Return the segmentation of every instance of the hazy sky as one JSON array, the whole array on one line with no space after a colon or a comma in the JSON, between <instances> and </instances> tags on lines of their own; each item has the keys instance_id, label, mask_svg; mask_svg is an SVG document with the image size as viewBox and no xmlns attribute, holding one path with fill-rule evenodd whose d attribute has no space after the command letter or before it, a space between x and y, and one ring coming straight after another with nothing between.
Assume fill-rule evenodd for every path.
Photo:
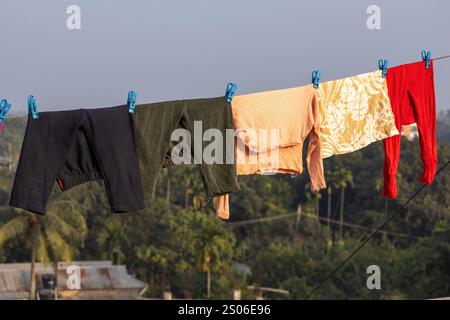
<instances>
[{"instance_id":1,"label":"hazy sky","mask_svg":"<svg viewBox=\"0 0 450 320\"><path fill-rule=\"evenodd\" d=\"M400 0L392 1L372 0L311 1L287 0L270 1L254 0L146 0L100 0L68 1L42 0L38 1L0 0L0 98L10 99L16 112L26 113L26 98L30 93L36 96L40 110L56 110L110 106L125 103L128 90L135 89L138 94L138 103L197 97L210 97L223 95L227 83L232 80L238 84L238 94L303 85L310 82L311 72L316 67L321 68L324 81L375 70L378 58L389 58L391 66L419 60L421 49L431 50L434 57L450 54L450 0ZM435 62L435 81L438 109L450 109L450 59ZM381 30L369 30L366 26L366 9L371 3L381 7ZM67 7L72 4L81 6L81 30L70 30L66 27Z\"/></svg>"}]
</instances>

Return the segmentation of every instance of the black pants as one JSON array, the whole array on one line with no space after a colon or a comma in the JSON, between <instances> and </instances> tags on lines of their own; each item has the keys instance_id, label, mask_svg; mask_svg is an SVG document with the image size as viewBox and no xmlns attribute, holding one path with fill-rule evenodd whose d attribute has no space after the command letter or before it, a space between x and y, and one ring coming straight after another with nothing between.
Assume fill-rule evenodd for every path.
<instances>
[{"instance_id":1,"label":"black pants","mask_svg":"<svg viewBox=\"0 0 450 320\"><path fill-rule=\"evenodd\" d=\"M40 214L45 214L47 202L56 180L63 190L67 190L73 186L88 181L103 179L110 204L112 212L121 212L136 211L145 207L136 150L135 133L132 119L129 114L127 106L96 109L82 109L69 111L51 112L41 112L38 119L33 120L29 117L18 166L10 200L10 205L28 210Z\"/></svg>"},{"instance_id":2,"label":"black pants","mask_svg":"<svg viewBox=\"0 0 450 320\"><path fill-rule=\"evenodd\" d=\"M209 129L219 130L223 138L222 145L223 153L220 157L221 163L214 163L208 164L202 159L195 158L199 163L201 177L208 197L217 196L240 190L234 158L234 150L226 149L226 129L234 130L234 126L231 106L224 97L199 99L180 100L142 105L138 105L134 115L136 131L138 154L145 196L146 200L153 195L158 176L162 168L173 165L171 157L171 152L176 143L171 142L171 136L175 129L186 129L190 134L192 138L191 152L194 160L194 149L199 146L203 149L211 142L195 138L194 122L201 122L203 132ZM230 145L234 147L234 138Z\"/></svg>"}]
</instances>

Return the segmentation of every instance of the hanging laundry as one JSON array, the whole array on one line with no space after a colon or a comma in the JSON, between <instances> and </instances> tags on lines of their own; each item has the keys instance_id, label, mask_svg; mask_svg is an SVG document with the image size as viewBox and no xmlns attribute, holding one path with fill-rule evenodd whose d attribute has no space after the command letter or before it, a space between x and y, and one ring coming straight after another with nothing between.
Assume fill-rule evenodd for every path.
<instances>
[{"instance_id":1,"label":"hanging laundry","mask_svg":"<svg viewBox=\"0 0 450 320\"><path fill-rule=\"evenodd\" d=\"M192 163L199 164L202 179L208 198L237 191L240 189L237 179L236 168L234 161L234 150L227 147L226 137L228 130L233 132L234 127L230 103L227 102L226 97L183 100L137 105L134 117L137 136L137 143L139 162L141 171L145 197L147 199L153 196L159 174L162 168L174 165L171 155L176 142L172 141L172 133L177 129L184 129L192 139L193 144L189 146L188 156L193 156ZM210 130L217 130L223 138L219 143L222 153L218 156L219 161L212 163L206 162L201 151L197 154L197 150L204 150L212 141L206 141L195 131L196 123L200 125L202 130L201 134ZM233 147L233 141L231 137L231 144Z\"/></svg>"},{"instance_id":2,"label":"hanging laundry","mask_svg":"<svg viewBox=\"0 0 450 320\"><path fill-rule=\"evenodd\" d=\"M386 79L382 77L382 71L378 71L362 74L338 80L321 83L318 89L318 96L322 121L320 131L320 138L322 145L322 157L326 158L334 155L350 153L361 149L374 142L399 134L394 121L394 116L389 99Z\"/></svg>"},{"instance_id":3,"label":"hanging laundry","mask_svg":"<svg viewBox=\"0 0 450 320\"><path fill-rule=\"evenodd\" d=\"M299 174L303 172L302 154L303 142L311 132L307 155L307 166L310 173L313 190L318 190L325 187L321 154L321 145L319 140L320 118L315 89L310 85L306 86L237 96L232 100L232 107L237 139L236 150L237 171L239 175L274 173ZM275 138L272 133L275 128L277 134ZM252 162L252 153L256 157ZM275 152L276 158L270 155ZM255 133L257 137L253 137Z\"/></svg>"},{"instance_id":4,"label":"hanging laundry","mask_svg":"<svg viewBox=\"0 0 450 320\"><path fill-rule=\"evenodd\" d=\"M356 151L374 142L399 134L394 121L394 117L389 100L386 79L382 77L382 71L377 71L328 82L320 83L317 90L310 86L284 90L273 91L272 95L261 93L246 96L247 101L243 100L238 96L234 98L232 105L236 129L242 128L242 119L246 119L245 125L250 128L271 127L275 122L281 131L281 139L279 153L279 160L280 168L276 173L301 173L302 169L301 159L302 145L299 141L303 141L309 131L304 131L303 126L295 121L303 122L304 118L313 120L306 128L312 129L311 124L314 123L307 157L307 161L311 161L309 170L313 190L318 190L325 187L322 159L333 155L344 154ZM216 214L219 218L229 219L229 196L219 197L215 202ZM255 165L238 165L238 175L244 174L263 173L267 168L259 163ZM262 123L256 115L256 121L253 114L258 112L269 115L266 123ZM304 96L295 96L296 89L303 92ZM307 107L299 108L299 101L303 101ZM241 149L236 148L237 159ZM304 138L295 140L294 136ZM256 102L255 96L261 101ZM249 149L256 149L254 145Z\"/></svg>"},{"instance_id":5,"label":"hanging laundry","mask_svg":"<svg viewBox=\"0 0 450 320\"><path fill-rule=\"evenodd\" d=\"M306 159L313 190L319 190L326 187L321 156L321 143L319 139L320 126L321 122L317 97L317 92L311 84L306 86L237 96L233 98L232 107L236 133L236 158L238 175L277 173L292 174L299 174L303 172L302 150L305 139L310 136ZM215 199L216 213L219 218L229 219L228 195ZM271 133L272 129L279 133L274 139Z\"/></svg>"},{"instance_id":6,"label":"hanging laundry","mask_svg":"<svg viewBox=\"0 0 450 320\"><path fill-rule=\"evenodd\" d=\"M219 196L214 198L214 206L216 213L216 217L223 220L227 220L230 218L229 193L225 195Z\"/></svg>"},{"instance_id":7,"label":"hanging laundry","mask_svg":"<svg viewBox=\"0 0 450 320\"><path fill-rule=\"evenodd\" d=\"M29 115L27 126L10 201L11 206L25 209L38 214L45 214L47 202L56 180L64 191L76 185L88 181L103 179L112 212L120 212L137 211L145 207L136 151L133 122L126 106L115 107L98 109L82 109L69 111L49 112L39 112L39 118L34 119Z\"/></svg>"},{"instance_id":8,"label":"hanging laundry","mask_svg":"<svg viewBox=\"0 0 450 320\"><path fill-rule=\"evenodd\" d=\"M426 61L418 62L399 66L388 69L387 76L387 82L388 90L393 112L395 116L395 125L400 132L402 125L406 125L417 123L423 166L423 170L420 181L429 185L432 183L436 172L437 162L436 127L436 108L434 86L433 61L431 60L428 70L426 67ZM384 140L385 151L384 172L384 196L388 198L397 198L397 191L396 176L400 153L400 148L401 136L395 136Z\"/></svg>"}]
</instances>

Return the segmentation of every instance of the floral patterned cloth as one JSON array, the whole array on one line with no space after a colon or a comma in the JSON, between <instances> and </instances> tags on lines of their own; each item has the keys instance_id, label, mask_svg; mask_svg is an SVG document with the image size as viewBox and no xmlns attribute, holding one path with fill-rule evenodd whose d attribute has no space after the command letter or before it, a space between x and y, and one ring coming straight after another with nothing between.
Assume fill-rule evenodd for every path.
<instances>
[{"instance_id":1,"label":"floral patterned cloth","mask_svg":"<svg viewBox=\"0 0 450 320\"><path fill-rule=\"evenodd\" d=\"M318 89L318 102L322 120L320 128L320 138L322 146L322 159L333 155L349 153L360 149L376 141L399 134L395 124L387 89L386 79L382 77L381 71L376 71L338 80L321 83Z\"/></svg>"}]
</instances>

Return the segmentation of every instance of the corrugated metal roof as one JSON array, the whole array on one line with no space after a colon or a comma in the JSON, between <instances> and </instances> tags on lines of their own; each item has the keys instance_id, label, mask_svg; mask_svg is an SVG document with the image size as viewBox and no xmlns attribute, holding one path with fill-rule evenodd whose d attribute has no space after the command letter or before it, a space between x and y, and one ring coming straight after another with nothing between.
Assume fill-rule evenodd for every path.
<instances>
[{"instance_id":1,"label":"corrugated metal roof","mask_svg":"<svg viewBox=\"0 0 450 320\"><path fill-rule=\"evenodd\" d=\"M5 300L28 300L29 296L29 293L27 292L0 292L0 301Z\"/></svg>"},{"instance_id":2,"label":"corrugated metal roof","mask_svg":"<svg viewBox=\"0 0 450 320\"><path fill-rule=\"evenodd\" d=\"M117 266L99 267L82 266L80 267L81 277L81 288L84 290L96 290L103 289L101 290L122 289L143 289L146 285L145 283L129 275L125 266L121 265ZM58 290L69 290L67 287L67 278L66 269L58 269Z\"/></svg>"},{"instance_id":3,"label":"corrugated metal roof","mask_svg":"<svg viewBox=\"0 0 450 320\"><path fill-rule=\"evenodd\" d=\"M12 159L9 157L4 156L0 156L0 164L8 164L12 163Z\"/></svg>"},{"instance_id":4,"label":"corrugated metal roof","mask_svg":"<svg viewBox=\"0 0 450 320\"><path fill-rule=\"evenodd\" d=\"M29 287L30 281L30 271L19 270L15 271L16 270L0 270L0 293L17 292L27 292Z\"/></svg>"},{"instance_id":5,"label":"corrugated metal roof","mask_svg":"<svg viewBox=\"0 0 450 320\"><path fill-rule=\"evenodd\" d=\"M129 289L142 289L146 287L145 283L129 275L124 265L114 265L109 261L82 261L84 262L58 263L58 290L68 290L66 268L70 265L77 265L80 267L81 279L81 290L106 290ZM27 293L30 286L30 275L31 263L14 263L12 264L0 264L0 297L9 295ZM53 267L47 266L37 263L35 267L38 280L42 274L48 273L53 274Z\"/></svg>"},{"instance_id":6,"label":"corrugated metal roof","mask_svg":"<svg viewBox=\"0 0 450 320\"><path fill-rule=\"evenodd\" d=\"M0 271L29 271L31 267L31 263L10 263L6 264L0 264ZM35 266L36 270L43 271L49 271L49 272L53 270L51 266L49 265L44 265L36 262Z\"/></svg>"},{"instance_id":7,"label":"corrugated metal roof","mask_svg":"<svg viewBox=\"0 0 450 320\"><path fill-rule=\"evenodd\" d=\"M93 266L104 267L111 266L113 261L73 261L71 262L58 262L58 268L65 268L70 265L87 266L95 267ZM5 264L0 264L0 270L30 270L31 264L29 263L9 263ZM53 267L50 265L46 265L39 263L35 263L36 270L43 270L41 269L52 271Z\"/></svg>"},{"instance_id":8,"label":"corrugated metal roof","mask_svg":"<svg viewBox=\"0 0 450 320\"><path fill-rule=\"evenodd\" d=\"M112 261L92 261L86 260L88 261L82 261L62 262L58 262L58 268L67 268L67 266L71 265L86 266L95 267L93 266L101 267L105 267L112 266Z\"/></svg>"}]
</instances>

